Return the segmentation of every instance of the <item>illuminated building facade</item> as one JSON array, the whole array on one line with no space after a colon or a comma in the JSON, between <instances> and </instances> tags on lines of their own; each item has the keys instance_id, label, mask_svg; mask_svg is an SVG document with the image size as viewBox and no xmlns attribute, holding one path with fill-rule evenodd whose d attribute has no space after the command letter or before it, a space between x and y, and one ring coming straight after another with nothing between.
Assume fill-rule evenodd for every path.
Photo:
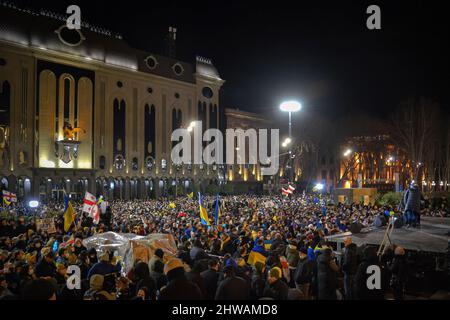
<instances>
[{"instance_id":1,"label":"illuminated building facade","mask_svg":"<svg viewBox=\"0 0 450 320\"><path fill-rule=\"evenodd\" d=\"M242 162L237 159L240 155L240 151L244 157L245 156L244 164L227 165L226 177L227 183L235 186L239 185L239 188L250 191L261 192L264 185L273 185L273 177L265 176L261 175L261 166L258 162L258 159L255 159L256 164L251 164L249 153L249 144L252 143L250 138L246 138L245 146L245 150L239 150L237 139L236 138L234 143L236 147L234 157L234 163ZM259 145L259 140L258 129L269 129L273 128L273 123L263 116L253 113L231 108L225 108L226 123L226 127L230 129L241 129L245 131L250 129L254 129L256 134L255 140L257 145ZM268 132L268 144L270 141L270 132ZM267 150L270 150L269 145Z\"/></svg>"},{"instance_id":2,"label":"illuminated building facade","mask_svg":"<svg viewBox=\"0 0 450 320\"><path fill-rule=\"evenodd\" d=\"M411 164L404 153L391 142L388 135L377 135L375 136L360 136L348 138L341 148L340 173L338 183L339 187L350 188L355 187L376 188L380 191L394 191L396 187L404 188L411 174Z\"/></svg>"},{"instance_id":3,"label":"illuminated building facade","mask_svg":"<svg viewBox=\"0 0 450 320\"><path fill-rule=\"evenodd\" d=\"M123 199L145 198L166 194L176 183L189 191L195 182L202 185L218 182L219 173L217 166L173 165L169 159L172 147L171 132L175 129L187 126L192 120L203 120L203 130L210 128L224 129L224 110L219 105L220 89L224 82L210 60L200 57L192 64L177 59L172 55L164 56L131 48L119 35L84 22L80 30L69 30L65 23L66 16L42 10L36 13L0 3L0 176L2 187L17 193L21 198L60 197L63 189L75 196L82 196L85 191ZM169 29L169 40L174 46L176 30Z\"/></svg>"}]
</instances>

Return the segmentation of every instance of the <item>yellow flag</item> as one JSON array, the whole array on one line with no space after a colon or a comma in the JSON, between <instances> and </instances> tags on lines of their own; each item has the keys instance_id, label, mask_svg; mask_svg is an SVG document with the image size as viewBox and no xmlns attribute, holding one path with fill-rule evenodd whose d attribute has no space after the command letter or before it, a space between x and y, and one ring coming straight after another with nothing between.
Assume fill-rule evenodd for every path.
<instances>
[{"instance_id":1,"label":"yellow flag","mask_svg":"<svg viewBox=\"0 0 450 320\"><path fill-rule=\"evenodd\" d=\"M272 219L276 222L277 222L277 217L275 216L274 215Z\"/></svg>"},{"instance_id":2,"label":"yellow flag","mask_svg":"<svg viewBox=\"0 0 450 320\"><path fill-rule=\"evenodd\" d=\"M170 202L169 205L170 208L173 209L176 207L176 206L174 202Z\"/></svg>"},{"instance_id":3,"label":"yellow flag","mask_svg":"<svg viewBox=\"0 0 450 320\"><path fill-rule=\"evenodd\" d=\"M9 206L11 203L11 201L9 201L5 198L7 197L3 197L3 198L5 205Z\"/></svg>"},{"instance_id":4,"label":"yellow flag","mask_svg":"<svg viewBox=\"0 0 450 320\"><path fill-rule=\"evenodd\" d=\"M192 192L187 195L188 197L188 198L192 199L194 195L194 193Z\"/></svg>"},{"instance_id":5,"label":"yellow flag","mask_svg":"<svg viewBox=\"0 0 450 320\"><path fill-rule=\"evenodd\" d=\"M69 202L67 198L66 207L66 209L64 213L64 231L67 232L70 228L72 224L74 221L75 211L70 201Z\"/></svg>"}]
</instances>

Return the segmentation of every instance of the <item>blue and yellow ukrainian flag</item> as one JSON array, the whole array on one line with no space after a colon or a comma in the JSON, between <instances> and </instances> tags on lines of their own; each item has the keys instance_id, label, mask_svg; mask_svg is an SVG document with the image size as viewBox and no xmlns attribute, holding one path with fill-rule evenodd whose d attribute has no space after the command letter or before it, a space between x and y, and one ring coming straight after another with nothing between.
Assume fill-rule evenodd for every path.
<instances>
[{"instance_id":1,"label":"blue and yellow ukrainian flag","mask_svg":"<svg viewBox=\"0 0 450 320\"><path fill-rule=\"evenodd\" d=\"M267 253L262 246L255 246L250 253L248 257L247 262L250 265L255 265L256 262L260 262L264 264L265 265L267 254Z\"/></svg>"},{"instance_id":2,"label":"blue and yellow ukrainian flag","mask_svg":"<svg viewBox=\"0 0 450 320\"><path fill-rule=\"evenodd\" d=\"M216 197L215 214L215 224L217 225L219 224L219 220L221 216L221 210L219 200L219 196L218 193Z\"/></svg>"},{"instance_id":3,"label":"blue and yellow ukrainian flag","mask_svg":"<svg viewBox=\"0 0 450 320\"><path fill-rule=\"evenodd\" d=\"M199 197L199 206L201 222L204 225L210 225L210 223L207 212L204 206L202 197L201 196L200 192L198 193Z\"/></svg>"},{"instance_id":4,"label":"blue and yellow ukrainian flag","mask_svg":"<svg viewBox=\"0 0 450 320\"><path fill-rule=\"evenodd\" d=\"M67 232L70 228L72 224L74 221L75 213L76 213L66 193L64 193L64 202L65 206L64 215L64 231Z\"/></svg>"},{"instance_id":5,"label":"blue and yellow ukrainian flag","mask_svg":"<svg viewBox=\"0 0 450 320\"><path fill-rule=\"evenodd\" d=\"M11 203L11 201L8 201L6 197L4 195L3 200L4 204L7 206L9 206Z\"/></svg>"}]
</instances>

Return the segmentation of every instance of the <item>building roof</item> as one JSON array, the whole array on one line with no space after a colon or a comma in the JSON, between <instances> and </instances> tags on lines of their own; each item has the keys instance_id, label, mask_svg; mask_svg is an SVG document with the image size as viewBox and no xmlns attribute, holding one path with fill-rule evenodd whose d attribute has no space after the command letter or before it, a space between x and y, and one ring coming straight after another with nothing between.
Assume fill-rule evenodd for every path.
<instances>
[{"instance_id":1,"label":"building roof","mask_svg":"<svg viewBox=\"0 0 450 320\"><path fill-rule=\"evenodd\" d=\"M113 66L120 67L186 82L195 83L196 74L216 80L221 80L217 70L208 59L197 57L195 66L189 63L172 58L153 53L140 50L132 47L125 41L121 35L85 22L81 23L81 30L69 30L66 26L67 15L60 14L45 10L36 10L24 9L5 2L0 2L0 40L20 45L74 55Z\"/></svg>"},{"instance_id":2,"label":"building roof","mask_svg":"<svg viewBox=\"0 0 450 320\"><path fill-rule=\"evenodd\" d=\"M233 108L226 108L225 110L225 114L229 122L233 119L234 119L245 122L260 123L260 124L265 126L266 127L270 127L272 123L269 119L260 114L248 112Z\"/></svg>"}]
</instances>

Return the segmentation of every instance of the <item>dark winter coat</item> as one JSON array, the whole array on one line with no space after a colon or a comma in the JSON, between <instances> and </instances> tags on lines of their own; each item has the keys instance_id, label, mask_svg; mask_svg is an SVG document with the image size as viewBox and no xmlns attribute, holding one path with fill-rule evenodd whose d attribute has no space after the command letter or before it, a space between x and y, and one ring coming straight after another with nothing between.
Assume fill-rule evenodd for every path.
<instances>
[{"instance_id":1,"label":"dark winter coat","mask_svg":"<svg viewBox=\"0 0 450 320\"><path fill-rule=\"evenodd\" d=\"M351 243L351 244L345 247L344 253L342 261L342 271L349 275L353 275L356 273L358 265L357 250L357 246L353 243Z\"/></svg>"},{"instance_id":2,"label":"dark winter coat","mask_svg":"<svg viewBox=\"0 0 450 320\"><path fill-rule=\"evenodd\" d=\"M265 287L265 283L264 278L261 274L256 273L252 276L251 283L251 299L255 300L263 297Z\"/></svg>"},{"instance_id":3,"label":"dark winter coat","mask_svg":"<svg viewBox=\"0 0 450 320\"><path fill-rule=\"evenodd\" d=\"M367 279L372 275L367 273L368 267L372 265L379 265L378 261L378 257L374 248L370 247L365 247L363 254L363 261L359 265L356 273L354 278L354 282L353 295L355 299L360 300L379 300L383 299L384 293L383 289L372 289L372 290L367 287Z\"/></svg>"},{"instance_id":4,"label":"dark winter coat","mask_svg":"<svg viewBox=\"0 0 450 320\"><path fill-rule=\"evenodd\" d=\"M263 296L265 297L272 298L275 300L287 300L289 291L289 287L285 282L280 279L279 279L271 284L268 283L265 288Z\"/></svg>"},{"instance_id":5,"label":"dark winter coat","mask_svg":"<svg viewBox=\"0 0 450 320\"><path fill-rule=\"evenodd\" d=\"M203 299L202 293L196 284L191 282L186 278L185 274L181 274L168 282L167 286L161 289L159 300L199 300Z\"/></svg>"},{"instance_id":6,"label":"dark winter coat","mask_svg":"<svg viewBox=\"0 0 450 320\"><path fill-rule=\"evenodd\" d=\"M337 285L337 277L338 271L335 264L332 260L331 253L331 249L325 249L323 253L319 255L317 259L318 269L317 279L318 289L318 296L320 300L333 300L337 299L336 293Z\"/></svg>"},{"instance_id":7,"label":"dark winter coat","mask_svg":"<svg viewBox=\"0 0 450 320\"><path fill-rule=\"evenodd\" d=\"M296 271L294 275L294 279L295 283L300 284L304 284L311 283L312 281L314 265L314 262L310 261L307 256L303 259L299 259L299 260Z\"/></svg>"},{"instance_id":8,"label":"dark winter coat","mask_svg":"<svg viewBox=\"0 0 450 320\"><path fill-rule=\"evenodd\" d=\"M299 252L296 246L294 245L288 245L288 247L286 249L286 258L290 267L295 268L297 267L299 259Z\"/></svg>"},{"instance_id":9,"label":"dark winter coat","mask_svg":"<svg viewBox=\"0 0 450 320\"><path fill-rule=\"evenodd\" d=\"M52 262L47 262L44 257L42 257L35 267L35 268L34 272L37 277L54 277L56 273L56 267L54 263Z\"/></svg>"},{"instance_id":10,"label":"dark winter coat","mask_svg":"<svg viewBox=\"0 0 450 320\"><path fill-rule=\"evenodd\" d=\"M419 213L420 211L420 202L421 194L419 189L418 186L411 186L404 194L402 200L401 205L404 210L404 211L411 210L411 211Z\"/></svg>"},{"instance_id":11,"label":"dark winter coat","mask_svg":"<svg viewBox=\"0 0 450 320\"><path fill-rule=\"evenodd\" d=\"M221 280L216 293L215 300L248 300L249 298L250 289L247 283L244 279L234 276L225 278L222 282Z\"/></svg>"},{"instance_id":12,"label":"dark winter coat","mask_svg":"<svg viewBox=\"0 0 450 320\"><path fill-rule=\"evenodd\" d=\"M216 291L217 289L219 276L220 274L216 271L212 269L207 269L209 270L204 271L200 274L203 281L206 292L206 299L210 300L214 300Z\"/></svg>"}]
</instances>

